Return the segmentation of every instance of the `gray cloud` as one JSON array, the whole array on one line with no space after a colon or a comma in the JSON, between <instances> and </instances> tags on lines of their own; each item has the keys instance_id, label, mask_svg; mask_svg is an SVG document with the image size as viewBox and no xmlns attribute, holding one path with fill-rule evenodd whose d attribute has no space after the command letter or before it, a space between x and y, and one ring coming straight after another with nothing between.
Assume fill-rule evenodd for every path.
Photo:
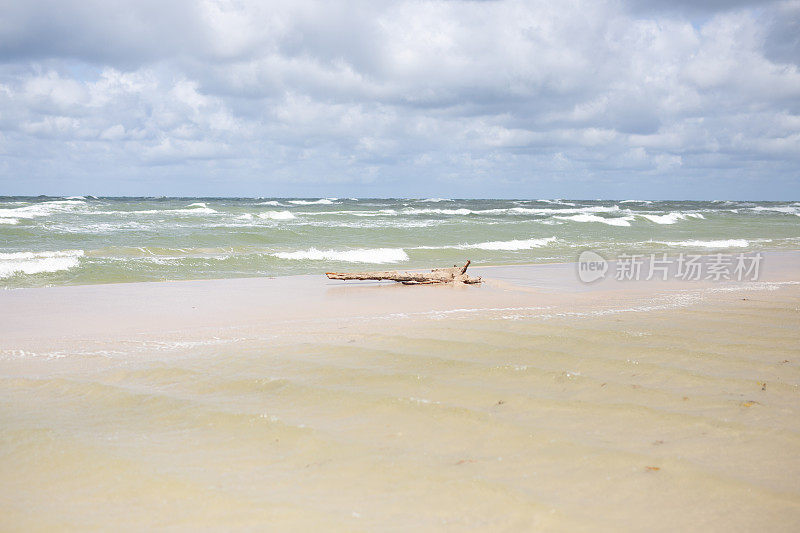
<instances>
[{"instance_id":1,"label":"gray cloud","mask_svg":"<svg viewBox=\"0 0 800 533\"><path fill-rule=\"evenodd\" d=\"M778 0L629 0L626 4L633 12L643 14L652 14L673 13L696 16L745 8L760 8L768 4L775 4Z\"/></svg>"},{"instance_id":2,"label":"gray cloud","mask_svg":"<svg viewBox=\"0 0 800 533\"><path fill-rule=\"evenodd\" d=\"M790 63L800 67L800 2L787 2L779 6L765 16L766 34L764 50L767 58L776 63Z\"/></svg>"},{"instance_id":3,"label":"gray cloud","mask_svg":"<svg viewBox=\"0 0 800 533\"><path fill-rule=\"evenodd\" d=\"M564 5L541 1L448 2L232 2L211 0L204 2L7 2L0 28L0 187L10 193L45 192L262 194L423 195L447 191L459 182L461 195L552 196L610 196L601 191L630 191L630 195L718 196L714 188L728 182L726 193L797 196L800 144L800 76L797 65L798 2L712 2L695 9L687 2L582 2Z\"/></svg>"}]
</instances>

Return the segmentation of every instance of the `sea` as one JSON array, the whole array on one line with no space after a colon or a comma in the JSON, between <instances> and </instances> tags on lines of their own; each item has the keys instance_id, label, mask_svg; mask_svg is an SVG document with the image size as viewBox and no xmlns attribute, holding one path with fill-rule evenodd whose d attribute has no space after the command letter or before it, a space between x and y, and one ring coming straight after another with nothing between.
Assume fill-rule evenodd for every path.
<instances>
[{"instance_id":1,"label":"sea","mask_svg":"<svg viewBox=\"0 0 800 533\"><path fill-rule=\"evenodd\" d=\"M5 197L0 197L0 287L11 288L84 284L314 274L334 270L363 270L429 268L472 261L474 265L500 265L575 261L581 251L590 249L611 257L632 253L710 253L797 249L800 245L800 202L516 199L512 200L427 198L423 199L325 198L125 198L82 196L58 197Z\"/></svg>"}]
</instances>

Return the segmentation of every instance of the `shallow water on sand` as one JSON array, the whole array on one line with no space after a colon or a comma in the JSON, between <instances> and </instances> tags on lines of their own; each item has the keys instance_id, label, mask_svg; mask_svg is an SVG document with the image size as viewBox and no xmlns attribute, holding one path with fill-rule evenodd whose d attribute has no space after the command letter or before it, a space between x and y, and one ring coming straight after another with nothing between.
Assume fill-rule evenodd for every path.
<instances>
[{"instance_id":1,"label":"shallow water on sand","mask_svg":"<svg viewBox=\"0 0 800 533\"><path fill-rule=\"evenodd\" d=\"M2 529L172 528L185 530L247 528L353 530L597 530L794 530L800 519L800 287L776 284L761 290L718 292L682 305L570 314L551 309L503 310L319 321L287 330L174 339L153 337L80 345L47 354L8 349L0 360L0 479L3 483L0 511Z\"/></svg>"}]
</instances>

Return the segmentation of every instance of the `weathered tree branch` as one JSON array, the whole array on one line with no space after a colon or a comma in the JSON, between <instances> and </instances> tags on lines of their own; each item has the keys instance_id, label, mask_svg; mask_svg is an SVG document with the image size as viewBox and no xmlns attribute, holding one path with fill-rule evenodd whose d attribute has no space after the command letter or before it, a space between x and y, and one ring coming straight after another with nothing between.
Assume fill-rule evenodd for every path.
<instances>
[{"instance_id":1,"label":"weathered tree branch","mask_svg":"<svg viewBox=\"0 0 800 533\"><path fill-rule=\"evenodd\" d=\"M434 269L429 273L415 273L391 271L382 271L342 273L329 272L325 274L329 279L350 280L387 280L396 281L405 284L461 283L470 284L478 284L482 282L480 277L471 277L466 275L466 271L471 262L468 260L463 267L454 266L453 268Z\"/></svg>"}]
</instances>

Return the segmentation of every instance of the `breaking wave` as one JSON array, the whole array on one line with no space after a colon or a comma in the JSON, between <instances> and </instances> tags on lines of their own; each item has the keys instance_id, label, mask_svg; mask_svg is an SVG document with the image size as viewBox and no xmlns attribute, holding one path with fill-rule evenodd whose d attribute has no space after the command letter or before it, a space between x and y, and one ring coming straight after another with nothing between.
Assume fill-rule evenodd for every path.
<instances>
[{"instance_id":1,"label":"breaking wave","mask_svg":"<svg viewBox=\"0 0 800 533\"><path fill-rule=\"evenodd\" d=\"M275 257L290 260L340 261L345 262L379 264L400 262L409 260L408 254L401 248L387 248L365 249L341 250L319 250L312 247L311 249L292 252L282 252L271 254Z\"/></svg>"},{"instance_id":2,"label":"breaking wave","mask_svg":"<svg viewBox=\"0 0 800 533\"><path fill-rule=\"evenodd\" d=\"M297 205L313 205L317 204L324 205L329 205L333 204L336 198L325 198L317 200L312 201L306 200L289 200L289 203Z\"/></svg>"},{"instance_id":3,"label":"breaking wave","mask_svg":"<svg viewBox=\"0 0 800 533\"><path fill-rule=\"evenodd\" d=\"M295 215L287 210L282 211L267 211L263 213L259 213L257 216L262 219L281 220L287 220L296 219Z\"/></svg>"},{"instance_id":4,"label":"breaking wave","mask_svg":"<svg viewBox=\"0 0 800 533\"><path fill-rule=\"evenodd\" d=\"M0 219L29 219L46 216L59 212L72 211L75 207L85 205L85 202L81 200L58 200L54 201L44 202L26 206L14 208L6 208L0 209Z\"/></svg>"},{"instance_id":5,"label":"breaking wave","mask_svg":"<svg viewBox=\"0 0 800 533\"><path fill-rule=\"evenodd\" d=\"M6 278L18 274L34 274L46 272L53 272L70 269L78 266L80 257L84 255L83 250L66 250L62 251L26 252L0 253L0 278Z\"/></svg>"},{"instance_id":6,"label":"breaking wave","mask_svg":"<svg viewBox=\"0 0 800 533\"><path fill-rule=\"evenodd\" d=\"M749 246L749 241L745 239L729 239L727 240L696 240L674 241L656 241L669 246L700 248L743 248Z\"/></svg>"},{"instance_id":7,"label":"breaking wave","mask_svg":"<svg viewBox=\"0 0 800 533\"><path fill-rule=\"evenodd\" d=\"M548 245L557 241L556 236L547 238L522 240L498 241L492 241L462 246L461 248L470 249L497 250L509 251L522 250L536 248Z\"/></svg>"},{"instance_id":8,"label":"breaking wave","mask_svg":"<svg viewBox=\"0 0 800 533\"><path fill-rule=\"evenodd\" d=\"M664 215L646 214L639 213L638 215L649 220L654 223L666 225L674 224L679 221L689 219L687 218L705 219L705 216L699 213L690 213L672 212Z\"/></svg>"},{"instance_id":9,"label":"breaking wave","mask_svg":"<svg viewBox=\"0 0 800 533\"><path fill-rule=\"evenodd\" d=\"M476 214L480 213L480 211L475 211L468 209L464 208L456 209L422 209L409 208L402 210L403 214L415 215L420 214L431 214L454 215L467 215L475 213Z\"/></svg>"},{"instance_id":10,"label":"breaking wave","mask_svg":"<svg viewBox=\"0 0 800 533\"><path fill-rule=\"evenodd\" d=\"M591 214L576 214L578 215L564 216L555 216L554 218L584 223L589 222L597 222L614 226L631 226L630 222L635 218L631 216L606 218Z\"/></svg>"},{"instance_id":11,"label":"breaking wave","mask_svg":"<svg viewBox=\"0 0 800 533\"><path fill-rule=\"evenodd\" d=\"M753 211L766 211L777 212L796 215L796 216L800 216L800 207L795 205L783 206L760 206L748 208Z\"/></svg>"},{"instance_id":12,"label":"breaking wave","mask_svg":"<svg viewBox=\"0 0 800 533\"><path fill-rule=\"evenodd\" d=\"M145 210L131 211L127 212L121 211L116 213L125 214L131 214L135 215L144 214L175 214L182 215L186 214L191 215L216 214L219 212L201 203L195 203L185 207L186 208L160 210L160 209ZM110 214L115 212L107 212Z\"/></svg>"}]
</instances>

